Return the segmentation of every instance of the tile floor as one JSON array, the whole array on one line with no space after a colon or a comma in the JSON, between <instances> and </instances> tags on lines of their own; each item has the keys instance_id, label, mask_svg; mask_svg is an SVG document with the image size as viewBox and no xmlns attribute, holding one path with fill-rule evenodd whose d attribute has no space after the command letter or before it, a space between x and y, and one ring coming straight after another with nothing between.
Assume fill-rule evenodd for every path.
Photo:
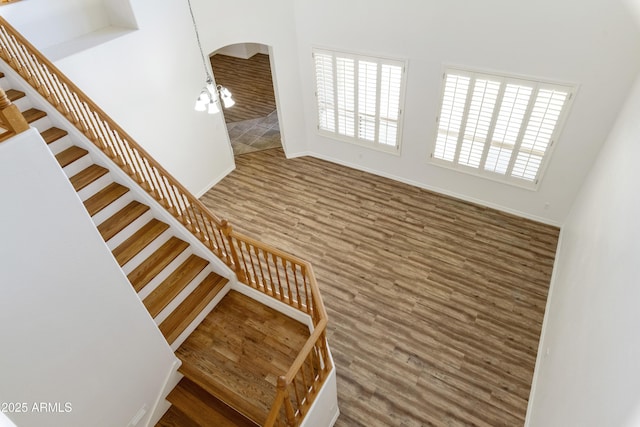
<instances>
[{"instance_id":1,"label":"tile floor","mask_svg":"<svg viewBox=\"0 0 640 427\"><path fill-rule=\"evenodd\" d=\"M245 120L227 124L227 127L234 155L238 155L266 149L281 147L281 141L277 111L275 110L265 117L254 119Z\"/></svg>"}]
</instances>

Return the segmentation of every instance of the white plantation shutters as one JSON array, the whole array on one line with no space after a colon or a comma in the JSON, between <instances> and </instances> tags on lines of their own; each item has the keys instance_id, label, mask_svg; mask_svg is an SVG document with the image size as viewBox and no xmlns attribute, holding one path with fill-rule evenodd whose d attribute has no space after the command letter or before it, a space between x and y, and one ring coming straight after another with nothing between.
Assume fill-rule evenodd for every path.
<instances>
[{"instance_id":1,"label":"white plantation shutters","mask_svg":"<svg viewBox=\"0 0 640 427\"><path fill-rule=\"evenodd\" d=\"M404 62L315 49L313 53L316 81L316 93L318 112L318 129L323 133L353 142L387 150L395 151L399 148L401 121L401 109L404 80Z\"/></svg>"},{"instance_id":2,"label":"white plantation shutters","mask_svg":"<svg viewBox=\"0 0 640 427\"><path fill-rule=\"evenodd\" d=\"M444 75L444 85L435 144L432 156L435 162L472 173L499 179L532 188L537 186L545 163L549 156L551 146L559 133L561 123L566 114L573 87L557 85L502 76L477 73L448 68Z\"/></svg>"}]
</instances>

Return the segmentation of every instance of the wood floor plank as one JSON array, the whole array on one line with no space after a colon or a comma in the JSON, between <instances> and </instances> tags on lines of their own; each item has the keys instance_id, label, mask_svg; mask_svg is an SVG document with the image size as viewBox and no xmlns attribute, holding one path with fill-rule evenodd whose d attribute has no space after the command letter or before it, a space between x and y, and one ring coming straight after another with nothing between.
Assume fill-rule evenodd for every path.
<instances>
[{"instance_id":1,"label":"wood floor plank","mask_svg":"<svg viewBox=\"0 0 640 427\"><path fill-rule=\"evenodd\" d=\"M202 201L238 230L312 262L329 316L328 336L338 374L338 395L341 414L335 427L364 426L368 427L477 425L482 426L523 426L559 231L557 228L313 158L305 157L287 160L281 150L270 150L236 156L236 169L202 197Z\"/></svg>"},{"instance_id":2,"label":"wood floor plank","mask_svg":"<svg viewBox=\"0 0 640 427\"><path fill-rule=\"evenodd\" d=\"M226 123L240 122L245 120L266 117L276 109L275 97L269 55L263 54L257 54L248 59L238 58L220 54L211 56L211 63L216 82L228 88L232 92L236 105L224 111Z\"/></svg>"}]
</instances>

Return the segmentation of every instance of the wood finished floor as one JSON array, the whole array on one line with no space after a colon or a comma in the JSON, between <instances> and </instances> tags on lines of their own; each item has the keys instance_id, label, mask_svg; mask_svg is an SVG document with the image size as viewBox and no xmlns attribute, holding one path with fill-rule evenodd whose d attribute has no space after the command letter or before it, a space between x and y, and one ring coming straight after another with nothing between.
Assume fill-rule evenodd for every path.
<instances>
[{"instance_id":1,"label":"wood finished floor","mask_svg":"<svg viewBox=\"0 0 640 427\"><path fill-rule=\"evenodd\" d=\"M217 389L222 390L223 395L228 396L227 403L240 405L248 400L249 413L256 413L255 419L265 421L276 396L277 377L286 373L309 337L309 330L307 326L235 291L230 291L179 348L175 353L191 371L195 370L204 377L210 379Z\"/></svg>"},{"instance_id":2,"label":"wood finished floor","mask_svg":"<svg viewBox=\"0 0 640 427\"><path fill-rule=\"evenodd\" d=\"M551 227L309 157L286 160L281 148L236 156L237 169L201 198L218 215L229 220L236 229L312 262L329 316L328 337L337 369L340 414L336 427L374 426L523 426L559 230Z\"/></svg>"},{"instance_id":3,"label":"wood finished floor","mask_svg":"<svg viewBox=\"0 0 640 427\"><path fill-rule=\"evenodd\" d=\"M257 54L248 59L237 58L225 55L218 54L211 57L211 63L216 82L228 88L231 92L236 103L233 107L224 110L225 122L230 123L265 117L274 111L276 107L269 55Z\"/></svg>"}]
</instances>

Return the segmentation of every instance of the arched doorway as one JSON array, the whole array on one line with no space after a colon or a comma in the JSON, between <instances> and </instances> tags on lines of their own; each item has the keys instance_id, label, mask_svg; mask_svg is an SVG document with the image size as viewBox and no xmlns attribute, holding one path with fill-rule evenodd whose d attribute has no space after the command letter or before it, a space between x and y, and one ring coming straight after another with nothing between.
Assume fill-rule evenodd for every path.
<instances>
[{"instance_id":1,"label":"arched doorway","mask_svg":"<svg viewBox=\"0 0 640 427\"><path fill-rule=\"evenodd\" d=\"M271 60L268 46L255 43L241 43L227 46L218 50L211 55L211 64L216 83L226 87L232 92L236 105L223 111L234 155L238 155L261 150L282 147L275 94L271 69Z\"/></svg>"}]
</instances>

